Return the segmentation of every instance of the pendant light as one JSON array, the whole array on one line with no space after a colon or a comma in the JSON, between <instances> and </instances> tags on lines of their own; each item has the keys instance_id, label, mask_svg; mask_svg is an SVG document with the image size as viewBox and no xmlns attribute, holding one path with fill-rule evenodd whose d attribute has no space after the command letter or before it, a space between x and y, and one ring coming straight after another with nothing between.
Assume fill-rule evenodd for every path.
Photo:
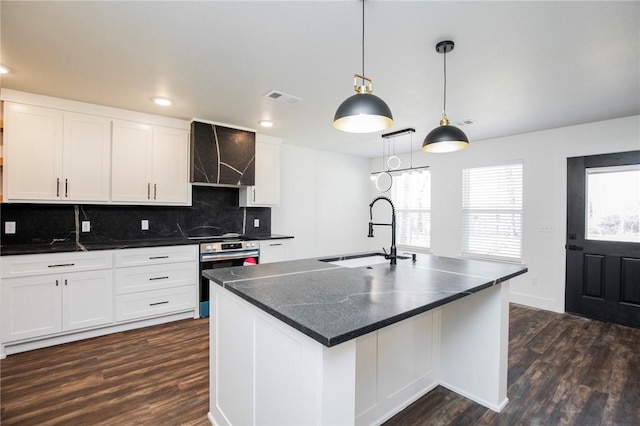
<instances>
[{"instance_id":1,"label":"pendant light","mask_svg":"<svg viewBox=\"0 0 640 426\"><path fill-rule=\"evenodd\" d=\"M448 40L437 43L436 48L436 52L444 54L444 97L442 117L437 128L433 129L426 137L422 146L422 150L426 152L443 153L457 151L468 147L469 141L465 133L457 127L450 125L450 122L446 115L446 54L452 51L454 47L454 42Z\"/></svg>"},{"instance_id":2,"label":"pendant light","mask_svg":"<svg viewBox=\"0 0 640 426\"><path fill-rule=\"evenodd\" d=\"M372 80L364 75L364 0L362 0L362 74L354 74L354 89L357 93L351 96L341 103L336 112L334 117L333 126L338 129L343 131L355 133L371 133L389 128L393 123L393 118L390 110L386 103L380 98L372 94ZM362 84L358 85L358 80L361 80Z\"/></svg>"}]
</instances>

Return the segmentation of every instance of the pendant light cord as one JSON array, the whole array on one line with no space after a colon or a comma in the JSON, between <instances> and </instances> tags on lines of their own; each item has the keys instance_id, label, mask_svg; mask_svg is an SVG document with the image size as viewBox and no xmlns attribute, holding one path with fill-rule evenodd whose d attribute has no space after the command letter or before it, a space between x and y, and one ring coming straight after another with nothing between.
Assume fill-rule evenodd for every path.
<instances>
[{"instance_id":1,"label":"pendant light cord","mask_svg":"<svg viewBox=\"0 0 640 426\"><path fill-rule=\"evenodd\" d=\"M446 94L447 80L446 63L446 59L447 49L445 45L444 52L444 87L443 92L444 90L443 101L443 113L446 114Z\"/></svg>"},{"instance_id":2,"label":"pendant light cord","mask_svg":"<svg viewBox=\"0 0 640 426\"><path fill-rule=\"evenodd\" d=\"M362 0L362 75L366 77L365 70L365 0ZM363 86L364 84L364 79L363 81Z\"/></svg>"}]
</instances>

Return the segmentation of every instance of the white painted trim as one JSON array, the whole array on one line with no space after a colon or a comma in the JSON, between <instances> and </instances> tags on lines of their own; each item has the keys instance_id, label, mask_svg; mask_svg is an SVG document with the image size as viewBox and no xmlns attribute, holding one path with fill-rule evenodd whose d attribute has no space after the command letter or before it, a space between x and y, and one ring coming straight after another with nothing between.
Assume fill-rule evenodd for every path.
<instances>
[{"instance_id":1,"label":"white painted trim","mask_svg":"<svg viewBox=\"0 0 640 426\"><path fill-rule=\"evenodd\" d=\"M0 359L4 359L8 355L76 341L110 334L125 331L171 322L184 319L193 319L198 318L198 311L192 309L180 313L176 313L159 317L105 326L105 327L68 334L43 338L35 340L13 342L1 345Z\"/></svg>"},{"instance_id":2,"label":"white painted trim","mask_svg":"<svg viewBox=\"0 0 640 426\"><path fill-rule=\"evenodd\" d=\"M190 121L181 119L127 110L64 99L18 91L10 89L2 88L0 91L0 100L15 102L23 104L45 107L87 114L97 115L114 119L133 121L185 130L190 130Z\"/></svg>"}]
</instances>

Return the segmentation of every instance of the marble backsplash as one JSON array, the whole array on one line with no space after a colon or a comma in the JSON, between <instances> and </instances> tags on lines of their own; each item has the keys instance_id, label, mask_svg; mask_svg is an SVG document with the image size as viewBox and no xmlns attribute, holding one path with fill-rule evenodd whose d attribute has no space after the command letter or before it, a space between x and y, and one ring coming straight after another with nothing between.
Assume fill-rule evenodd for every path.
<instances>
[{"instance_id":1,"label":"marble backsplash","mask_svg":"<svg viewBox=\"0 0 640 426\"><path fill-rule=\"evenodd\" d=\"M245 208L238 205L238 188L193 186L192 207L154 206L78 205L26 204L0 204L0 219L3 225L0 233L1 245L48 244L57 241L76 242L76 216L80 231L82 221L90 221L91 232L77 232L79 241L85 243L130 240L177 238L191 236L221 235L227 233L235 233L251 236L270 235L271 208ZM4 226L5 221L16 221L16 234L5 235ZM141 220L148 220L150 229L142 231ZM256 218L261 222L258 228L252 227Z\"/></svg>"}]
</instances>

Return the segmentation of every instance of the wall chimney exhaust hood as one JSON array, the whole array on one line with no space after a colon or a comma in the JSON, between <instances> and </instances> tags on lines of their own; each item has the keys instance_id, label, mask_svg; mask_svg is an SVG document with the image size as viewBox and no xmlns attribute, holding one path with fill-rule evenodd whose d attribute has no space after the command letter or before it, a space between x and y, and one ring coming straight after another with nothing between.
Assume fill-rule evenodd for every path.
<instances>
[{"instance_id":1,"label":"wall chimney exhaust hood","mask_svg":"<svg viewBox=\"0 0 640 426\"><path fill-rule=\"evenodd\" d=\"M255 132L227 127L212 123L193 121L191 125L190 182L199 185L228 186L236 187L241 186L251 186L255 184Z\"/></svg>"}]
</instances>

